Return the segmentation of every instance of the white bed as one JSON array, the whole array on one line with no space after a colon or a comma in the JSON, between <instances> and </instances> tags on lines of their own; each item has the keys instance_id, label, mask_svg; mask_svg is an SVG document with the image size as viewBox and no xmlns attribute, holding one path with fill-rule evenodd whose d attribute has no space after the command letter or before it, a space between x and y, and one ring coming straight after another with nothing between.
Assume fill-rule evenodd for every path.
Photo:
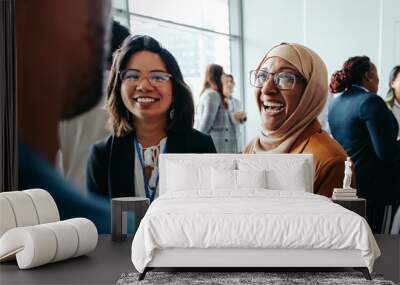
<instances>
[{"instance_id":1,"label":"white bed","mask_svg":"<svg viewBox=\"0 0 400 285\"><path fill-rule=\"evenodd\" d=\"M369 269L363 271L367 278L372 270L374 261L381 253L367 223L362 217L332 202L328 198L312 194L313 176L314 178L312 155L258 155L186 154L165 154L160 157L160 197L153 202L142 221L132 242L132 262L143 278L148 269L156 267L349 267Z\"/></svg>"}]
</instances>

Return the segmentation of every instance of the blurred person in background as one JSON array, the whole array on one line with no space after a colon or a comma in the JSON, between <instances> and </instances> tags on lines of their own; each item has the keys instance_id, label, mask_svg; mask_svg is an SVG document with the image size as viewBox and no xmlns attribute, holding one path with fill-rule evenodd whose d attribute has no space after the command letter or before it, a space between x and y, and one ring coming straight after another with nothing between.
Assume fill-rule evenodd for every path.
<instances>
[{"instance_id":1,"label":"blurred person in background","mask_svg":"<svg viewBox=\"0 0 400 285\"><path fill-rule=\"evenodd\" d=\"M228 102L225 98L223 90L222 78L224 75L224 71L222 66L215 64L210 64L206 70L203 86L197 108L197 113L196 128L200 131L211 136L213 140L218 153L238 153L238 148L235 123L231 120Z\"/></svg>"},{"instance_id":2,"label":"blurred person in background","mask_svg":"<svg viewBox=\"0 0 400 285\"><path fill-rule=\"evenodd\" d=\"M106 127L108 116L107 112L104 107L106 102L106 88L112 63L112 55L120 46L125 38L130 35L129 30L118 22L113 20L111 34L111 43L110 50L107 56L106 63L106 67L104 71L103 86L103 95L99 103L89 111L79 116L69 120L61 121L59 127L60 147L57 158L57 165L66 179L76 185L83 195L87 195L86 184L86 167L91 145L111 132Z\"/></svg>"},{"instance_id":3,"label":"blurred person in background","mask_svg":"<svg viewBox=\"0 0 400 285\"><path fill-rule=\"evenodd\" d=\"M243 107L241 101L233 96L234 89L235 83L233 75L229 74L225 74L222 78L223 92L225 102L228 104L228 110L231 122L234 124L236 137L237 150L240 154L243 150L243 132L242 128L244 123L247 119L246 113L243 111Z\"/></svg>"},{"instance_id":4,"label":"blurred person in background","mask_svg":"<svg viewBox=\"0 0 400 285\"><path fill-rule=\"evenodd\" d=\"M344 92L333 99L329 107L328 119L332 135L345 149L354 164L357 180L358 196L367 199L367 220L374 233L382 233L385 223L385 205L391 205L396 209L400 195L400 180L398 176L400 172L400 144L396 142L399 127L395 118L386 106L384 100L377 95L379 80L376 67L367 56L354 56L345 61L341 70L336 71L331 77L330 88L332 93Z\"/></svg>"},{"instance_id":5,"label":"blurred person in background","mask_svg":"<svg viewBox=\"0 0 400 285\"><path fill-rule=\"evenodd\" d=\"M400 65L398 65L393 68L390 73L389 80L389 89L385 100L388 107L391 110L397 121L399 126L399 130L397 138L397 140L400 140Z\"/></svg>"}]
</instances>

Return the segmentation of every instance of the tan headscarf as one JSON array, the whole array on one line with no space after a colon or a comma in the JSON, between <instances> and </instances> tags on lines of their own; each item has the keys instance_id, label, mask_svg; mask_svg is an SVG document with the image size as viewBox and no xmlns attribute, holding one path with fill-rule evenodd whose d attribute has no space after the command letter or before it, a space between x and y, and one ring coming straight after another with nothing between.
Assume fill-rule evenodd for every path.
<instances>
[{"instance_id":1,"label":"tan headscarf","mask_svg":"<svg viewBox=\"0 0 400 285\"><path fill-rule=\"evenodd\" d=\"M265 61L272 57L279 57L287 61L293 65L307 81L307 85L297 107L287 120L276 130L272 131L262 130L259 136L252 143L249 150L253 153L287 153L292 145L305 128L316 119L323 109L327 99L328 89L328 76L326 67L323 61L315 52L308 48L298 44L282 43L269 50L258 65L257 71Z\"/></svg>"}]
</instances>

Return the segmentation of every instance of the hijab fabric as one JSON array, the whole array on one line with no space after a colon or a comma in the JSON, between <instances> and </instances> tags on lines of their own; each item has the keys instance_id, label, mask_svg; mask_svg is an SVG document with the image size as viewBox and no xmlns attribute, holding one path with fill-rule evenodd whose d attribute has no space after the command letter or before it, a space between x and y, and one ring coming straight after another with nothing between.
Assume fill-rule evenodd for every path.
<instances>
[{"instance_id":1,"label":"hijab fabric","mask_svg":"<svg viewBox=\"0 0 400 285\"><path fill-rule=\"evenodd\" d=\"M308 48L299 44L286 43L282 43L269 50L258 65L257 71L265 61L272 57L278 57L287 61L292 64L303 77L307 80L307 84L297 107L287 120L275 131L262 130L258 137L254 140L250 151L254 153L287 153L296 139L317 117L322 111L326 103L328 91L328 76L326 67L323 61L315 52Z\"/></svg>"}]
</instances>

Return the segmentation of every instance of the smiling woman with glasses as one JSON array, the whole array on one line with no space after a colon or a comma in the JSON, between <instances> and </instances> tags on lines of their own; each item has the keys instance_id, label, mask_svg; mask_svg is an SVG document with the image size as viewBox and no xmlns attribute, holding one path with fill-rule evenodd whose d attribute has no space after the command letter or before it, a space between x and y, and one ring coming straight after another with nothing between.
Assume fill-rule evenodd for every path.
<instances>
[{"instance_id":1,"label":"smiling woman with glasses","mask_svg":"<svg viewBox=\"0 0 400 285\"><path fill-rule=\"evenodd\" d=\"M342 147L332 139L326 132L322 130L317 118L324 106L327 98L328 88L328 79L326 67L321 58L313 51L308 48L298 44L291 44L283 43L272 48L263 58L256 69L250 72L250 83L255 89L256 99L262 122L260 134L246 146L245 153L306 153L313 154L315 169L314 193L330 197L334 187L341 187L344 175L344 162L347 156Z\"/></svg>"},{"instance_id":2,"label":"smiling woman with glasses","mask_svg":"<svg viewBox=\"0 0 400 285\"><path fill-rule=\"evenodd\" d=\"M194 106L191 92L184 80L178 64L172 54L161 46L159 42L148 36L134 36L126 39L119 50L115 53L107 90L108 101L106 107L110 116L111 135L98 142L92 147L87 169L87 186L90 192L98 193L108 198L132 196L146 197L153 201L158 195L158 158L160 153L216 153L215 147L210 136L201 133L193 129L194 113Z\"/></svg>"}]
</instances>

